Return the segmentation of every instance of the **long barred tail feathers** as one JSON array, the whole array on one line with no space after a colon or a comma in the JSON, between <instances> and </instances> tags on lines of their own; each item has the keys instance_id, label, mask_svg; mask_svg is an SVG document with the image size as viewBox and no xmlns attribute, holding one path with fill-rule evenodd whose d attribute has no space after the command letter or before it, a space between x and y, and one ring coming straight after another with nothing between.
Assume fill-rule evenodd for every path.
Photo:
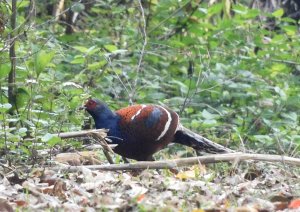
<instances>
[{"instance_id":1,"label":"long barred tail feathers","mask_svg":"<svg viewBox=\"0 0 300 212\"><path fill-rule=\"evenodd\" d=\"M175 139L173 141L174 143L178 143L184 145L194 148L196 151L204 153L215 153L213 154L220 153L232 153L236 151L234 151L221 145L214 142L196 133L195 133L188 129L182 126L180 126L175 135Z\"/></svg>"}]
</instances>

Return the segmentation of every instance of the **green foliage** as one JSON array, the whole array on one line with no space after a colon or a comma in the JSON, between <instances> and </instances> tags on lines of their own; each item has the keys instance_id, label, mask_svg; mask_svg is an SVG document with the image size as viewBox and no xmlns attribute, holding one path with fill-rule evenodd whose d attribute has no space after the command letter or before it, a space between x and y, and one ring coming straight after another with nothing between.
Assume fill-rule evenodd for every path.
<instances>
[{"instance_id":1,"label":"green foliage","mask_svg":"<svg viewBox=\"0 0 300 212\"><path fill-rule=\"evenodd\" d=\"M42 50L35 54L34 63L34 67L37 77L44 71L46 67L52 59L55 53L54 51L50 52L46 52Z\"/></svg>"},{"instance_id":2,"label":"green foliage","mask_svg":"<svg viewBox=\"0 0 300 212\"><path fill-rule=\"evenodd\" d=\"M143 25L140 8L136 2L115 3L114 1L103 1L95 4L80 16L74 34L64 35L65 26L57 23L45 14L44 8L39 4L37 9L42 13L36 19L35 30L28 29L26 38L18 40L17 45L17 65L17 100L18 114L8 114L10 106L7 102L7 88L6 77L11 68L7 52L1 51L0 76L1 93L0 98L1 135L7 134L7 138L2 137L1 142L12 146L18 141L28 149L33 146L40 148L45 146L23 142L24 134L34 137L37 143L51 147L62 142L56 137L51 137L51 133L63 131L79 130L86 115L76 109L91 95L106 101L111 107L116 109L126 105L132 100L136 103L158 103L165 104L180 113L183 103L187 103L181 114L183 124L222 144L237 148L243 145L248 149L260 152L281 152L290 153L299 151L300 137L299 139L300 82L300 42L297 26L294 20L284 17L282 8L270 14L262 14L258 9L250 9L243 4L229 5L229 1L223 1L209 6L204 2L200 4L183 1L149 1L143 5L146 18L147 45L139 67L144 38L141 32ZM258 17L263 15L274 18L278 29L272 31L265 28L264 23L259 21ZM71 10L75 12L85 11L85 6L79 2ZM193 76L188 75L189 60L195 64ZM18 19L20 23L25 12L21 10ZM9 128L9 122L16 123L16 128ZM10 33L8 26L3 35ZM28 5L29 1L25 1L21 4ZM228 9L230 5L232 14Z\"/></svg>"}]
</instances>

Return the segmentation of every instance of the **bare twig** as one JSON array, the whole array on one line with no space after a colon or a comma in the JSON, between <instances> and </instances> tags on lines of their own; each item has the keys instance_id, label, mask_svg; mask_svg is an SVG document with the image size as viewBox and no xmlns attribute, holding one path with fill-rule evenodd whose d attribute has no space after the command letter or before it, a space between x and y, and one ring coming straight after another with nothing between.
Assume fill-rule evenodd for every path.
<instances>
[{"instance_id":1,"label":"bare twig","mask_svg":"<svg viewBox=\"0 0 300 212\"><path fill-rule=\"evenodd\" d=\"M284 63L292 65L300 65L300 62L293 61L287 60L282 60L274 59L270 59L271 61L276 62Z\"/></svg>"},{"instance_id":2,"label":"bare twig","mask_svg":"<svg viewBox=\"0 0 300 212\"><path fill-rule=\"evenodd\" d=\"M148 31L148 35L155 31L165 24L165 22L172 18L175 15L189 4L193 0L189 0L180 7L177 9L171 14L159 23L154 27ZM132 46L134 45L143 39L145 38L141 37L140 38L133 42L128 45L126 49L127 49Z\"/></svg>"},{"instance_id":3,"label":"bare twig","mask_svg":"<svg viewBox=\"0 0 300 212\"><path fill-rule=\"evenodd\" d=\"M79 166L72 166L54 167L50 169L57 171L63 171L74 172L79 171L83 168L88 168L92 170L103 170L107 171L128 170L158 169L169 169L193 165L198 164L204 164L224 162L231 162L229 161L237 162L249 160L259 161L276 162L281 162L287 164L293 165L300 166L300 158L294 158L286 156L278 155L257 154L235 153L231 153L229 154L208 155L206 156L194 157L179 159L160 161L153 161L155 162L145 161L140 162L125 164L116 164L108 165L110 164L101 165Z\"/></svg>"},{"instance_id":4,"label":"bare twig","mask_svg":"<svg viewBox=\"0 0 300 212\"><path fill-rule=\"evenodd\" d=\"M71 132L60 133L56 134L58 136L63 139L74 138L79 137L83 137L92 136L93 133L95 133L100 136L105 137L106 137L106 134L107 130L103 129L94 129L92 130L87 130Z\"/></svg>"},{"instance_id":5,"label":"bare twig","mask_svg":"<svg viewBox=\"0 0 300 212\"><path fill-rule=\"evenodd\" d=\"M98 129L96 130L89 130L72 132L60 133L56 135L63 139L78 137L91 137L97 141L98 141L101 146L102 146L104 154L111 165L113 162L112 158L109 154L109 152L113 153L112 146L108 145L105 139L107 131L108 130L102 129Z\"/></svg>"},{"instance_id":6,"label":"bare twig","mask_svg":"<svg viewBox=\"0 0 300 212\"><path fill-rule=\"evenodd\" d=\"M141 50L139 59L136 72L137 72L137 74L135 78L132 92L130 96L129 95L129 100L130 104L133 104L134 97L137 89L137 86L141 70L142 63L145 52L145 50L147 43L146 23L145 15L143 6L141 0L138 1L141 12L142 20L142 36L144 40L143 43L142 48Z\"/></svg>"}]
</instances>

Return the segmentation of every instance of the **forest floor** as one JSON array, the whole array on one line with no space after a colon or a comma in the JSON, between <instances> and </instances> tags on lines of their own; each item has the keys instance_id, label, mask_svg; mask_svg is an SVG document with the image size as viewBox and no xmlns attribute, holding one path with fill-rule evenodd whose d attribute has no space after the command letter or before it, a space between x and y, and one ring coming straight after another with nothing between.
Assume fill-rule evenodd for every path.
<instances>
[{"instance_id":1,"label":"forest floor","mask_svg":"<svg viewBox=\"0 0 300 212\"><path fill-rule=\"evenodd\" d=\"M205 211L300 211L300 167L290 166L280 163L256 162L247 161L238 164L224 163L209 165L196 165L188 167L169 170L170 169L134 171L93 171L83 166L77 171L69 172L65 170L58 171L51 168L41 169L36 169L25 175L20 171L9 174L2 175L0 186L0 205L1 211L39 211L48 210L55 211L59 210L68 211L190 211L198 212Z\"/></svg>"}]
</instances>

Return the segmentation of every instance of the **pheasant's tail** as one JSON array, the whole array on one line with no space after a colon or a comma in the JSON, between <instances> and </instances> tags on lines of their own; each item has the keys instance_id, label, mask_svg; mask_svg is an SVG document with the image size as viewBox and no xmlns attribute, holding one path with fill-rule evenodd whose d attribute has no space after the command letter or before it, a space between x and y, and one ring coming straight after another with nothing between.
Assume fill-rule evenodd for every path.
<instances>
[{"instance_id":1,"label":"pheasant's tail","mask_svg":"<svg viewBox=\"0 0 300 212\"><path fill-rule=\"evenodd\" d=\"M197 151L201 152L212 153L216 154L217 153L233 153L234 151L219 144L213 142L208 139L201 136L202 135L197 134L186 128L182 126L177 131L174 138L173 142L188 146L193 148Z\"/></svg>"}]
</instances>

